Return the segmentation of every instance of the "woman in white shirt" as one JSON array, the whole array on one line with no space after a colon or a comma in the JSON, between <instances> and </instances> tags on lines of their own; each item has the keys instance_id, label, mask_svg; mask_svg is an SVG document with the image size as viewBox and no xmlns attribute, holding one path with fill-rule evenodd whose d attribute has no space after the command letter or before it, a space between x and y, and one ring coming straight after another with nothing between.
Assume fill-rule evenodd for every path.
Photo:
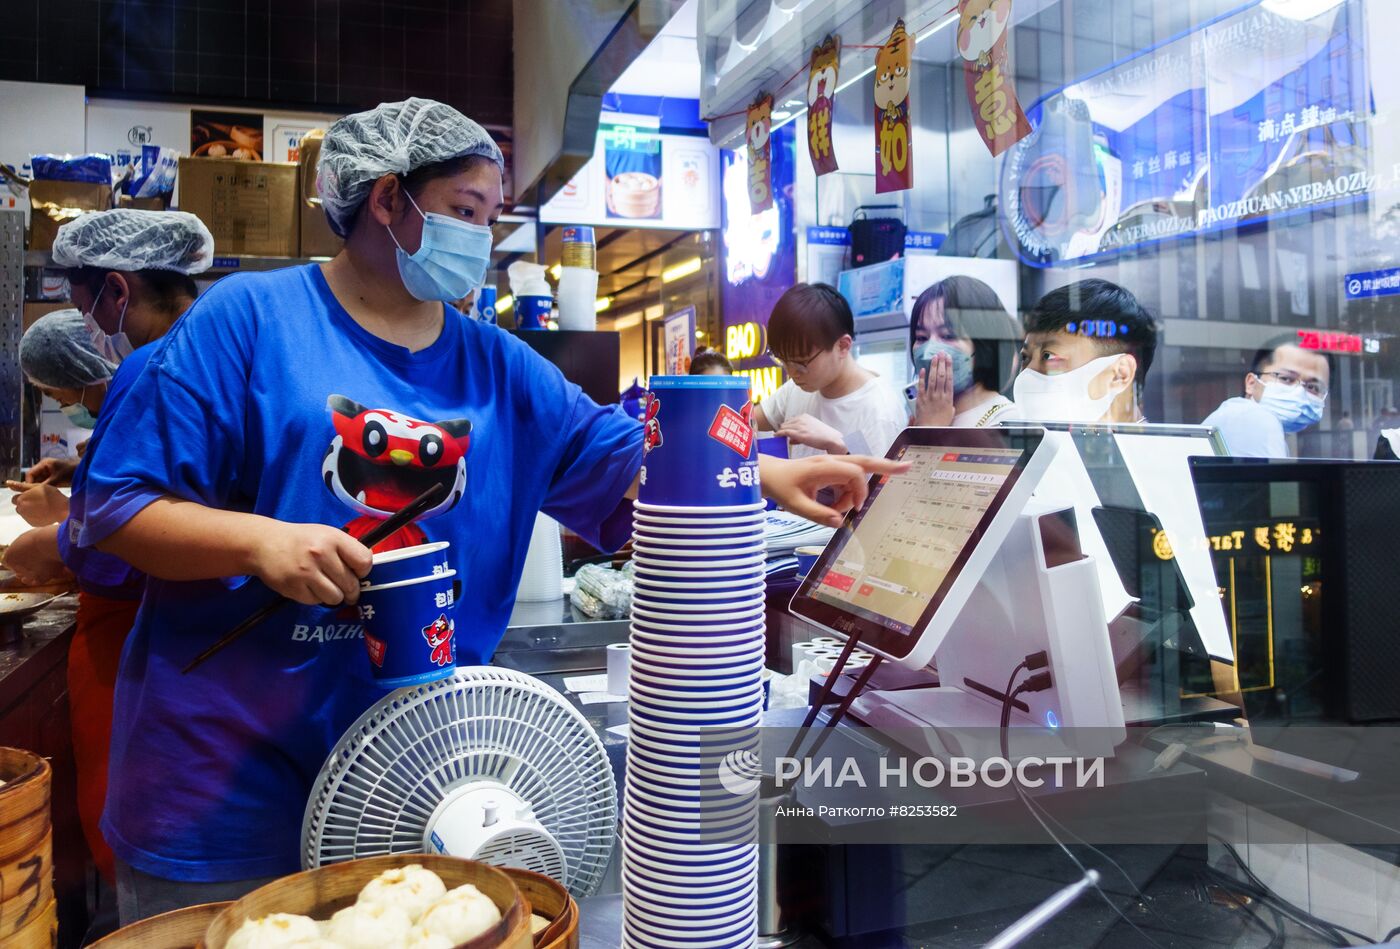
<instances>
[{"instance_id":1,"label":"woman in white shirt","mask_svg":"<svg viewBox=\"0 0 1400 949\"><path fill-rule=\"evenodd\" d=\"M993 289L979 279L954 275L930 286L916 300L910 327L910 353L917 371L917 381L906 390L913 403L913 425L940 427L987 427L1014 417L1014 404L998 391L1005 380L1014 377L1014 355L1004 369L998 350L1004 347L1013 354L1021 338L1020 326L1006 310Z\"/></svg>"}]
</instances>

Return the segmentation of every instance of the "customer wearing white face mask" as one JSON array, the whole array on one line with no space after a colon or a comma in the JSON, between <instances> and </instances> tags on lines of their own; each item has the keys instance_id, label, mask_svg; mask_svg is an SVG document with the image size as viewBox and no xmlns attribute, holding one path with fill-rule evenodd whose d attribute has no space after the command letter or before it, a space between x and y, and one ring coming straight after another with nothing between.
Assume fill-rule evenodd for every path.
<instances>
[{"instance_id":1,"label":"customer wearing white face mask","mask_svg":"<svg viewBox=\"0 0 1400 949\"><path fill-rule=\"evenodd\" d=\"M1321 421L1330 382L1330 366L1324 354L1307 351L1288 341L1263 348L1257 352L1244 381L1246 396L1229 398L1201 423L1218 429L1231 457L1287 458L1290 454L1284 435L1299 432Z\"/></svg>"},{"instance_id":2,"label":"customer wearing white face mask","mask_svg":"<svg viewBox=\"0 0 1400 949\"><path fill-rule=\"evenodd\" d=\"M1144 422L1141 406L1142 389L1159 341L1156 323L1130 292L1105 280L1089 279L1049 292L1025 318L1025 336L1021 357L1022 370L1014 384L1014 397L1018 416L1025 421L1094 422Z\"/></svg>"}]
</instances>

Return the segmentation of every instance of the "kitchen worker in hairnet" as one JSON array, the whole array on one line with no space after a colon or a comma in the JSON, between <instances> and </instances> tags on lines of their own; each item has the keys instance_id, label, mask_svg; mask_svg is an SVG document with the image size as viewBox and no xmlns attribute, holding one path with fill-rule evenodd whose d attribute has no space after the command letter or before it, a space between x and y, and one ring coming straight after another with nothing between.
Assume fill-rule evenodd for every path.
<instances>
[{"instance_id":1,"label":"kitchen worker in hairnet","mask_svg":"<svg viewBox=\"0 0 1400 949\"><path fill-rule=\"evenodd\" d=\"M198 292L191 275L207 271L213 260L213 239L205 225L192 214L170 211L150 211L120 208L86 213L59 228L51 251L55 264L66 269L73 302L83 314L95 345L108 360L117 364L136 349L160 337L193 302ZM64 459L44 459L27 472L26 481L67 484L77 463Z\"/></svg>"},{"instance_id":2,"label":"kitchen worker in hairnet","mask_svg":"<svg viewBox=\"0 0 1400 949\"><path fill-rule=\"evenodd\" d=\"M71 384L102 366L116 366L108 384L87 386L80 402L88 411L74 421L92 426L88 448L72 476L72 496L66 521L24 533L7 551L5 561L20 578L35 583L71 572L79 587L78 613L67 667L81 824L97 867L107 881L115 882L115 858L99 827L106 794L113 714L113 694L122 647L134 624L145 587L145 576L118 557L74 543L81 532L88 472L96 457L106 451L120 451L131 438L157 439L157 432L119 431L104 449L113 415L137 380L160 339L195 299L197 290L191 275L205 271L213 261L213 238L199 219L188 213L115 209L83 215L59 228L53 246L54 261L66 267L74 301L84 312L68 311L63 318L64 338L37 349L27 333L21 345L22 364L28 342L32 378L42 383L40 362L72 366L66 377ZM54 489L48 484L30 491Z\"/></svg>"},{"instance_id":3,"label":"kitchen worker in hairnet","mask_svg":"<svg viewBox=\"0 0 1400 949\"><path fill-rule=\"evenodd\" d=\"M602 548L614 549L631 531L623 501L634 492L642 456L642 426L617 408L597 405L516 337L464 318L446 305L480 286L491 259L492 227L503 208L501 151L480 126L442 102L413 98L342 118L331 126L321 148L316 183L331 226L346 246L331 262L227 277L208 290L168 336L112 419L124 434L121 452L98 446L78 543L118 554L150 575L145 600L119 673L109 795L102 826L118 857L119 910L124 922L177 907L237 896L267 878L297 871L303 812L316 773L344 729L385 693L372 683L356 602L372 553L357 539L434 483L447 489L443 500L379 549L443 540L466 591L454 625L458 665L488 662L507 624L536 514L542 510ZM764 488L791 509L834 525L840 514L811 499L824 486L835 486L845 507L863 500L869 472L896 470L883 460L822 458L805 464L764 459ZM180 668L270 598L273 591L297 601L187 675Z\"/></svg>"},{"instance_id":4,"label":"kitchen worker in hairnet","mask_svg":"<svg viewBox=\"0 0 1400 949\"><path fill-rule=\"evenodd\" d=\"M116 365L101 355L91 344L82 314L74 308L48 313L36 321L24 332L19 349L20 366L25 376L43 395L56 400L72 425L89 430L94 426L96 413L101 406ZM26 522L35 527L57 524L68 515L68 497L53 484L45 482L7 482L15 492L13 499L16 510Z\"/></svg>"}]
</instances>

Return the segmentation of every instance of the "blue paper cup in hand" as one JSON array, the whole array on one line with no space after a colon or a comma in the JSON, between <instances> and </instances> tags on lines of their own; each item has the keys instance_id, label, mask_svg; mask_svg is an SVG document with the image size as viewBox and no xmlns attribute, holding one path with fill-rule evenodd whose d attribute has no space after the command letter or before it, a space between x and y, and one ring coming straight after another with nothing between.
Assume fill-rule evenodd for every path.
<instances>
[{"instance_id":1,"label":"blue paper cup in hand","mask_svg":"<svg viewBox=\"0 0 1400 949\"><path fill-rule=\"evenodd\" d=\"M645 406L645 452L637 500L644 505L692 507L731 507L761 503L756 434L752 426L749 381L741 376L664 376L651 378Z\"/></svg>"},{"instance_id":2,"label":"blue paper cup in hand","mask_svg":"<svg viewBox=\"0 0 1400 949\"><path fill-rule=\"evenodd\" d=\"M429 682L452 675L456 667L455 607L461 590L454 571L450 571L366 588L360 594L358 610L365 627L365 642L373 677L383 688L394 689Z\"/></svg>"},{"instance_id":3,"label":"blue paper cup in hand","mask_svg":"<svg viewBox=\"0 0 1400 949\"><path fill-rule=\"evenodd\" d=\"M411 579L443 574L451 569L447 553L450 543L445 540L377 553L373 555L373 564L370 574L361 581L361 588L385 585Z\"/></svg>"}]
</instances>

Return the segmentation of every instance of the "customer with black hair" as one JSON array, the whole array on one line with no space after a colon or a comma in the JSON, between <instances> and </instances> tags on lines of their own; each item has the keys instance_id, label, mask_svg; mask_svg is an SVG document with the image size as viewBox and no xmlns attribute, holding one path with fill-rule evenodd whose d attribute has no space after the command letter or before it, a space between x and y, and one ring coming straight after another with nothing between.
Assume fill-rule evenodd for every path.
<instances>
[{"instance_id":1,"label":"customer with black hair","mask_svg":"<svg viewBox=\"0 0 1400 949\"><path fill-rule=\"evenodd\" d=\"M794 285L776 302L768 326L768 352L787 372L789 380L759 404L754 417L758 430L770 430L789 440L789 457L796 458L819 454L884 454L907 424L908 414L899 392L891 383L857 364L853 351L855 332L854 319L848 302L831 286L819 283Z\"/></svg>"},{"instance_id":2,"label":"customer with black hair","mask_svg":"<svg viewBox=\"0 0 1400 949\"><path fill-rule=\"evenodd\" d=\"M1142 390L1158 344L1158 331L1154 320L1129 291L1101 279L1089 279L1056 289L1045 295L1025 318L1025 337L1021 354L1022 369L1013 388L1019 416L1028 421L1095 422L1144 422L1141 406Z\"/></svg>"},{"instance_id":3,"label":"customer with black hair","mask_svg":"<svg viewBox=\"0 0 1400 949\"><path fill-rule=\"evenodd\" d=\"M1231 457L1289 458L1285 435L1299 432L1321 421L1330 382L1330 365L1325 355L1302 349L1289 337L1283 337L1257 350L1244 379L1244 396L1227 399L1201 423L1218 430Z\"/></svg>"},{"instance_id":4,"label":"customer with black hair","mask_svg":"<svg viewBox=\"0 0 1400 949\"><path fill-rule=\"evenodd\" d=\"M1020 339L1020 328L991 287L976 278L957 275L940 281L927 288L916 300L910 325L910 351L917 373L916 382L910 388L916 426L987 427L1014 413L1013 403L999 392L1012 376L1002 365L1000 346Z\"/></svg>"},{"instance_id":5,"label":"customer with black hair","mask_svg":"<svg viewBox=\"0 0 1400 949\"><path fill-rule=\"evenodd\" d=\"M692 359L689 367L688 374L693 375L733 375L732 365L723 353L716 349L701 349Z\"/></svg>"}]
</instances>

